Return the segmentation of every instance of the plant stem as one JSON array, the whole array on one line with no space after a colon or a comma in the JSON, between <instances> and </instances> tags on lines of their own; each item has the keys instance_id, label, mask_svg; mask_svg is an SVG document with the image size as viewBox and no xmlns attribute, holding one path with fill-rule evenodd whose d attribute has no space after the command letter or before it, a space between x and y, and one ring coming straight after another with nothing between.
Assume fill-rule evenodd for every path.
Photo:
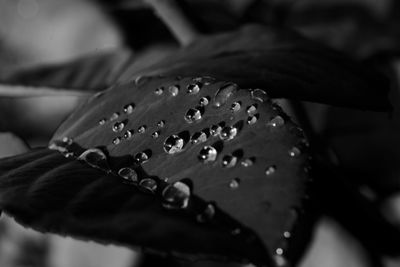
<instances>
[{"instance_id":1,"label":"plant stem","mask_svg":"<svg viewBox=\"0 0 400 267\"><path fill-rule=\"evenodd\" d=\"M182 46L186 46L194 40L200 35L188 18L184 14L180 7L176 2L176 0L144 0L153 8L156 13L160 18L167 26Z\"/></svg>"}]
</instances>

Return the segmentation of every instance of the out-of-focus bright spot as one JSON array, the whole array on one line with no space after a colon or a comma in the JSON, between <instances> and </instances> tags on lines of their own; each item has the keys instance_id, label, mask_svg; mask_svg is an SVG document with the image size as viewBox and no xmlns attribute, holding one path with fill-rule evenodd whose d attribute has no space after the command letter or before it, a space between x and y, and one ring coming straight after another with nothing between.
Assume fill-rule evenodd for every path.
<instances>
[{"instance_id":1,"label":"out-of-focus bright spot","mask_svg":"<svg viewBox=\"0 0 400 267\"><path fill-rule=\"evenodd\" d=\"M17 11L20 16L25 19L30 19L35 17L39 12L40 7L39 6L38 2L35 0L19 0L17 6Z\"/></svg>"},{"instance_id":2,"label":"out-of-focus bright spot","mask_svg":"<svg viewBox=\"0 0 400 267\"><path fill-rule=\"evenodd\" d=\"M302 267L365 267L370 266L366 256L365 252L359 243L334 221L330 219L322 219L319 223L314 234L314 239L308 251L299 266Z\"/></svg>"},{"instance_id":3,"label":"out-of-focus bright spot","mask_svg":"<svg viewBox=\"0 0 400 267\"><path fill-rule=\"evenodd\" d=\"M29 150L25 143L19 138L11 133L0 133L0 158L12 156L20 154L25 152Z\"/></svg>"},{"instance_id":4,"label":"out-of-focus bright spot","mask_svg":"<svg viewBox=\"0 0 400 267\"><path fill-rule=\"evenodd\" d=\"M387 219L394 225L396 225L400 230L400 194L395 194L395 195L388 197L383 203L381 207L382 212Z\"/></svg>"}]
</instances>

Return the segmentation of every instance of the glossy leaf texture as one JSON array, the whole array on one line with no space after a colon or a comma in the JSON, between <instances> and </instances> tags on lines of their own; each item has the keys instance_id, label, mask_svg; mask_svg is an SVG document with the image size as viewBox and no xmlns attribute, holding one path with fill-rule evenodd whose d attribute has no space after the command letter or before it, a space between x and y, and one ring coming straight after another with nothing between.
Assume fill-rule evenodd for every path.
<instances>
[{"instance_id":1,"label":"glossy leaf texture","mask_svg":"<svg viewBox=\"0 0 400 267\"><path fill-rule=\"evenodd\" d=\"M133 59L130 64L126 64L116 72L111 72L116 75L111 80L124 83L135 79L141 76L168 75L194 76L201 75L213 76L219 79L232 81L245 88L261 88L267 90L272 97L303 100L324 103L337 106L376 110L390 110L390 105L387 99L387 93L389 88L388 81L378 73L340 54L301 36L289 30L253 25L235 31L202 37L195 41L189 46L172 53L163 59L148 61L145 67L142 62L137 62ZM113 85L108 81L103 79L103 74L86 70L75 65L72 69L67 64L64 69L68 73L72 71L84 77L75 84L83 88L92 88L91 79L100 79L100 85ZM37 77L37 82L46 85L47 81L36 74L31 77ZM14 81L23 80L27 73L20 75L16 75ZM60 79L58 83L74 83L71 79ZM91 76L84 76L85 72Z\"/></svg>"},{"instance_id":2,"label":"glossy leaf texture","mask_svg":"<svg viewBox=\"0 0 400 267\"><path fill-rule=\"evenodd\" d=\"M79 220L66 224L62 221L71 216L71 207L84 210L79 215L108 227L92 230L90 238L96 237L96 231L109 232L109 236L99 233L100 240L140 245L161 251L174 251L181 254L198 254L209 257L224 256L233 259L247 259L259 265L281 264L287 261L295 262L301 255L306 246L314 219L306 200L310 178L308 144L302 132L262 90L244 90L233 84L206 77L185 78L162 77L158 78L142 78L133 83L121 84L91 98L73 113L60 127L48 146L58 152L43 152L22 158L24 165L13 159L0 163L0 166L7 166L0 179L0 195L4 195L3 209L22 219L28 210L18 210L18 206L26 201L15 201L21 196L36 197L25 202L43 201L43 205L38 207L49 219L50 227L41 224L43 220L33 214L24 223L47 230L88 237L86 232L93 227L86 222L83 230ZM26 175L37 171L37 190L32 189L24 182L12 181L32 181ZM80 184L93 177L90 193L78 193ZM104 208L110 205L121 205L122 199L135 197L142 206L130 199L126 208ZM67 156L66 163L58 168L50 159L56 154L59 161L62 154ZM46 193L57 198L60 202L51 201L56 207L46 210ZM87 173L94 171L108 177L97 179ZM136 238L124 240L127 231ZM127 213L120 218L115 209ZM66 190L71 182L75 188ZM140 194L137 189L148 192ZM47 183L56 188L47 188Z\"/></svg>"}]
</instances>

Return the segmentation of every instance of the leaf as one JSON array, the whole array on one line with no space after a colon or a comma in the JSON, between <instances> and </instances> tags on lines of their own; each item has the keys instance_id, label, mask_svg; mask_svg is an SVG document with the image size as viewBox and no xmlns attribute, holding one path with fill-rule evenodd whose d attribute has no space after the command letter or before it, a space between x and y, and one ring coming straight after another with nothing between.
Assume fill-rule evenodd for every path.
<instances>
[{"instance_id":1,"label":"leaf","mask_svg":"<svg viewBox=\"0 0 400 267\"><path fill-rule=\"evenodd\" d=\"M58 153L43 149L21 157L0 161L0 206L24 223L43 230L110 242L143 246L160 251L174 251L181 254L191 254L194 258L224 256L234 260L247 259L257 264L270 265L272 257L279 262L287 260L295 262L300 256L309 237L313 216L305 199L309 175L306 171L308 162L307 144L302 132L267 96L262 90L241 90L234 84L207 78L179 78L145 78L115 87L91 98L73 113L59 128L50 144L50 148L57 150L69 158L65 159ZM131 184L124 184L124 178L131 179Z\"/></svg>"}]
</instances>

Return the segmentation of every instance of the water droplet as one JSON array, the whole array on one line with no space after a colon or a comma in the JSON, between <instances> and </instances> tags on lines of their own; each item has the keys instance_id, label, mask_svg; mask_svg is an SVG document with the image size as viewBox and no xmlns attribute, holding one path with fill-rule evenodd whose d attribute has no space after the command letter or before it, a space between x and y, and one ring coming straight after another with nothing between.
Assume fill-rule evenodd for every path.
<instances>
[{"instance_id":1,"label":"water droplet","mask_svg":"<svg viewBox=\"0 0 400 267\"><path fill-rule=\"evenodd\" d=\"M120 114L119 112L116 112L112 114L110 118L110 121L113 121L119 118Z\"/></svg>"},{"instance_id":2,"label":"water droplet","mask_svg":"<svg viewBox=\"0 0 400 267\"><path fill-rule=\"evenodd\" d=\"M191 95L199 93L200 90L202 85L200 82L195 82L197 83L189 84L187 87L187 93L189 94L193 94Z\"/></svg>"},{"instance_id":3,"label":"water droplet","mask_svg":"<svg viewBox=\"0 0 400 267\"><path fill-rule=\"evenodd\" d=\"M222 167L227 168L231 168L235 166L236 166L237 161L237 157L236 157L232 155L225 155L222 160Z\"/></svg>"},{"instance_id":4,"label":"water droplet","mask_svg":"<svg viewBox=\"0 0 400 267\"><path fill-rule=\"evenodd\" d=\"M162 192L162 196L165 202L163 205L164 207L173 209L174 208L180 209L183 208L187 208L189 202L190 194L191 194L189 186L182 182L179 182L179 181L174 183L167 186Z\"/></svg>"},{"instance_id":5,"label":"water droplet","mask_svg":"<svg viewBox=\"0 0 400 267\"><path fill-rule=\"evenodd\" d=\"M102 119L100 119L98 123L100 125L104 125L106 123L106 119L104 118Z\"/></svg>"},{"instance_id":6,"label":"water droplet","mask_svg":"<svg viewBox=\"0 0 400 267\"><path fill-rule=\"evenodd\" d=\"M162 95L164 91L164 88L163 87L159 87L154 91L156 95Z\"/></svg>"},{"instance_id":7,"label":"water droplet","mask_svg":"<svg viewBox=\"0 0 400 267\"><path fill-rule=\"evenodd\" d=\"M127 167L123 167L125 168L121 168L118 172L118 175L126 180L130 182L135 182L135 184L138 180L138 176L136 172L136 171L131 168Z\"/></svg>"},{"instance_id":8,"label":"water droplet","mask_svg":"<svg viewBox=\"0 0 400 267\"><path fill-rule=\"evenodd\" d=\"M209 203L201 214L198 214L197 217L196 216L198 222L204 222L209 221L214 217L215 213L215 208L213 204Z\"/></svg>"},{"instance_id":9,"label":"water droplet","mask_svg":"<svg viewBox=\"0 0 400 267\"><path fill-rule=\"evenodd\" d=\"M250 125L251 125L255 124L258 120L259 114L257 114L253 116L249 116L247 119L247 124Z\"/></svg>"},{"instance_id":10,"label":"water droplet","mask_svg":"<svg viewBox=\"0 0 400 267\"><path fill-rule=\"evenodd\" d=\"M115 137L112 141L113 144L116 145L120 144L121 140L121 137Z\"/></svg>"},{"instance_id":11,"label":"water droplet","mask_svg":"<svg viewBox=\"0 0 400 267\"><path fill-rule=\"evenodd\" d=\"M269 166L265 171L265 174L268 176L273 174L273 172L274 174L276 170L276 166L275 165L271 165L273 166Z\"/></svg>"},{"instance_id":12,"label":"water droplet","mask_svg":"<svg viewBox=\"0 0 400 267\"><path fill-rule=\"evenodd\" d=\"M147 126L143 125L139 127L137 131L139 131L137 132L141 134L145 133L146 129L146 127Z\"/></svg>"},{"instance_id":13,"label":"water droplet","mask_svg":"<svg viewBox=\"0 0 400 267\"><path fill-rule=\"evenodd\" d=\"M73 139L68 137L63 137L62 142L66 144L67 145L71 145L73 143Z\"/></svg>"},{"instance_id":14,"label":"water droplet","mask_svg":"<svg viewBox=\"0 0 400 267\"><path fill-rule=\"evenodd\" d=\"M193 144L197 144L202 143L208 140L206 139L208 138L206 133L202 131L201 132L197 132L192 135L191 139L191 143Z\"/></svg>"},{"instance_id":15,"label":"water droplet","mask_svg":"<svg viewBox=\"0 0 400 267\"><path fill-rule=\"evenodd\" d=\"M274 257L275 263L277 267L282 267L287 266L287 261L283 256L279 255L274 255Z\"/></svg>"},{"instance_id":16,"label":"water droplet","mask_svg":"<svg viewBox=\"0 0 400 267\"><path fill-rule=\"evenodd\" d=\"M238 86L235 84L231 83L227 83L219 89L214 98L214 106L216 107L220 107L225 104L232 95L238 90Z\"/></svg>"},{"instance_id":17,"label":"water droplet","mask_svg":"<svg viewBox=\"0 0 400 267\"><path fill-rule=\"evenodd\" d=\"M284 235L284 237L288 239L289 238L291 237L291 233L289 231L285 231L283 235Z\"/></svg>"},{"instance_id":18,"label":"water droplet","mask_svg":"<svg viewBox=\"0 0 400 267\"><path fill-rule=\"evenodd\" d=\"M127 130L124 134L124 136L123 137L128 140L128 139L132 138L132 137L134 133L134 131L132 130Z\"/></svg>"},{"instance_id":19,"label":"water droplet","mask_svg":"<svg viewBox=\"0 0 400 267\"><path fill-rule=\"evenodd\" d=\"M216 149L214 147L210 146L204 146L200 151L198 156L199 160L200 160L204 163L215 161L217 157L218 153Z\"/></svg>"},{"instance_id":20,"label":"water droplet","mask_svg":"<svg viewBox=\"0 0 400 267\"><path fill-rule=\"evenodd\" d=\"M180 93L179 92L180 88L179 85L173 85L169 86L168 90L171 95L175 97L176 96Z\"/></svg>"},{"instance_id":21,"label":"water droplet","mask_svg":"<svg viewBox=\"0 0 400 267\"><path fill-rule=\"evenodd\" d=\"M301 152L300 149L294 146L294 147L291 148L288 152L291 157L296 157L300 156Z\"/></svg>"},{"instance_id":22,"label":"water droplet","mask_svg":"<svg viewBox=\"0 0 400 267\"><path fill-rule=\"evenodd\" d=\"M151 155L151 153L147 151L143 151L138 153L134 156L134 161L139 164L142 164L148 161Z\"/></svg>"},{"instance_id":23,"label":"water droplet","mask_svg":"<svg viewBox=\"0 0 400 267\"><path fill-rule=\"evenodd\" d=\"M132 103L130 104L128 104L123 107L123 109L124 113L129 114L131 114L133 112L134 108L134 104Z\"/></svg>"},{"instance_id":24,"label":"water droplet","mask_svg":"<svg viewBox=\"0 0 400 267\"><path fill-rule=\"evenodd\" d=\"M91 166L97 168L104 170L109 170L109 166L107 161L107 157L103 151L97 148L92 148L85 150L78 158L78 160L80 160L84 161Z\"/></svg>"},{"instance_id":25,"label":"water droplet","mask_svg":"<svg viewBox=\"0 0 400 267\"><path fill-rule=\"evenodd\" d=\"M257 106L258 105L254 104L250 106L249 106L246 111L249 116L250 116L254 115L257 111Z\"/></svg>"},{"instance_id":26,"label":"water droplet","mask_svg":"<svg viewBox=\"0 0 400 267\"><path fill-rule=\"evenodd\" d=\"M252 98L261 102L264 102L269 100L269 98L267 94L264 90L258 89L254 89L256 90L251 91L251 96Z\"/></svg>"},{"instance_id":27,"label":"water droplet","mask_svg":"<svg viewBox=\"0 0 400 267\"><path fill-rule=\"evenodd\" d=\"M249 167L253 165L254 163L254 159L250 158L246 158L248 159L244 159L241 163L242 166L245 167Z\"/></svg>"},{"instance_id":28,"label":"water droplet","mask_svg":"<svg viewBox=\"0 0 400 267\"><path fill-rule=\"evenodd\" d=\"M157 126L161 128L163 128L165 126L165 122L166 121L162 120L158 122L157 121Z\"/></svg>"},{"instance_id":29,"label":"water droplet","mask_svg":"<svg viewBox=\"0 0 400 267\"><path fill-rule=\"evenodd\" d=\"M234 180L233 178L229 184L229 186L231 189L235 189L239 188L240 183L240 179L238 178L234 178Z\"/></svg>"},{"instance_id":30,"label":"water droplet","mask_svg":"<svg viewBox=\"0 0 400 267\"><path fill-rule=\"evenodd\" d=\"M124 129L125 125L123 122L117 122L113 125L112 130L115 132L120 132Z\"/></svg>"},{"instance_id":31,"label":"water droplet","mask_svg":"<svg viewBox=\"0 0 400 267\"><path fill-rule=\"evenodd\" d=\"M188 123L192 123L201 119L202 117L202 113L200 109L194 108L190 108L186 113L184 118Z\"/></svg>"},{"instance_id":32,"label":"water droplet","mask_svg":"<svg viewBox=\"0 0 400 267\"><path fill-rule=\"evenodd\" d=\"M237 101L238 102L234 102L231 106L230 110L234 112L238 112L241 108L241 102Z\"/></svg>"},{"instance_id":33,"label":"water droplet","mask_svg":"<svg viewBox=\"0 0 400 267\"><path fill-rule=\"evenodd\" d=\"M182 151L185 144L184 139L176 135L170 135L165 141L163 146L165 151L169 154L174 154Z\"/></svg>"},{"instance_id":34,"label":"water droplet","mask_svg":"<svg viewBox=\"0 0 400 267\"><path fill-rule=\"evenodd\" d=\"M274 127L279 127L284 125L285 123L284 119L281 116L277 115L268 122L268 125Z\"/></svg>"},{"instance_id":35,"label":"water droplet","mask_svg":"<svg viewBox=\"0 0 400 267\"><path fill-rule=\"evenodd\" d=\"M203 106L207 106L209 104L210 98L208 97L202 97L199 101L199 105L205 107Z\"/></svg>"},{"instance_id":36,"label":"water droplet","mask_svg":"<svg viewBox=\"0 0 400 267\"><path fill-rule=\"evenodd\" d=\"M276 254L279 255L283 255L283 249L281 248L277 248L276 250Z\"/></svg>"},{"instance_id":37,"label":"water droplet","mask_svg":"<svg viewBox=\"0 0 400 267\"><path fill-rule=\"evenodd\" d=\"M220 139L227 141L234 139L238 133L238 129L236 127L230 126L226 126L228 127L225 127L221 130L219 135Z\"/></svg>"},{"instance_id":38,"label":"water droplet","mask_svg":"<svg viewBox=\"0 0 400 267\"><path fill-rule=\"evenodd\" d=\"M159 137L160 133L159 131L156 131L152 133L152 138L157 139Z\"/></svg>"},{"instance_id":39,"label":"water droplet","mask_svg":"<svg viewBox=\"0 0 400 267\"><path fill-rule=\"evenodd\" d=\"M147 192L154 193L157 189L158 186L156 181L154 179L150 178L144 178L139 182L139 186Z\"/></svg>"},{"instance_id":40,"label":"water droplet","mask_svg":"<svg viewBox=\"0 0 400 267\"><path fill-rule=\"evenodd\" d=\"M212 136L216 136L219 135L222 129L222 127L218 125L212 125L210 128L210 133Z\"/></svg>"}]
</instances>

